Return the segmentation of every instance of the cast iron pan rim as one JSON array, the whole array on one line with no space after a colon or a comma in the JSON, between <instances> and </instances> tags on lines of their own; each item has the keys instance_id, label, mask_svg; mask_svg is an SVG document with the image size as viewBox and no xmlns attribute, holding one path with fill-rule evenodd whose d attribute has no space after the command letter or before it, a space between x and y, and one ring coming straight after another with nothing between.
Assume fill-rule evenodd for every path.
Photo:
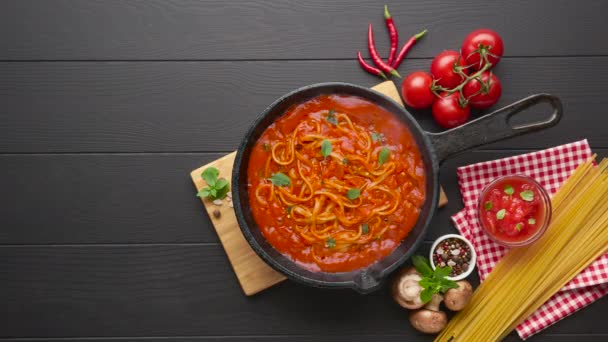
<instances>
[{"instance_id":1,"label":"cast iron pan rim","mask_svg":"<svg viewBox=\"0 0 608 342\"><path fill-rule=\"evenodd\" d=\"M351 288L363 293L371 292L377 289L392 271L403 264L417 249L423 240L438 203L438 163L433 145L426 133L406 109L389 97L372 89L357 85L343 82L326 82L308 85L292 91L280 97L260 113L239 144L233 167L232 182L233 186L231 190L236 201L233 200L236 217L241 231L253 250L269 265L292 280L305 285L322 288ZM244 213L238 192L239 182L238 176L242 167L243 153L249 145L249 141L264 118L277 106L287 99L299 93L314 89L332 88L334 87L355 89L364 93L371 93L393 104L400 113L396 113L391 109L386 109L398 116L405 116L408 120L407 124L414 136L419 135L424 145L419 147L421 155L427 154L430 161L432 178L427 176L427 182L432 181L432 198L426 199L431 201L426 217L419 217L418 220L424 219L419 236L415 239L410 248L390 265L372 274L377 284L370 288L363 288L358 285L355 278L343 281L326 281L312 279L286 268L267 253L265 249L259 245L244 217ZM375 263L363 269L343 273L360 272L359 275L365 273L368 268L373 267ZM400 247L397 247L387 258ZM318 95L323 94L321 90ZM275 247L269 244L271 248Z\"/></svg>"}]
</instances>

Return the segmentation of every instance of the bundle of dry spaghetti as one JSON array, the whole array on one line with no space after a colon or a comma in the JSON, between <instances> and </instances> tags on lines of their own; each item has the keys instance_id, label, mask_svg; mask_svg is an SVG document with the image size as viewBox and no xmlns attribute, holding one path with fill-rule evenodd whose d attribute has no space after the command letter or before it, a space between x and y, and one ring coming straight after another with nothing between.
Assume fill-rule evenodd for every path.
<instances>
[{"instance_id":1,"label":"bundle of dry spaghetti","mask_svg":"<svg viewBox=\"0 0 608 342\"><path fill-rule=\"evenodd\" d=\"M604 159L596 168L593 164L593 158L579 166L552 199L552 221L544 235L530 246L513 249L506 254L476 291L467 307L454 317L435 341L494 341L502 339L560 289L593 261L608 251L608 159Z\"/></svg>"}]
</instances>

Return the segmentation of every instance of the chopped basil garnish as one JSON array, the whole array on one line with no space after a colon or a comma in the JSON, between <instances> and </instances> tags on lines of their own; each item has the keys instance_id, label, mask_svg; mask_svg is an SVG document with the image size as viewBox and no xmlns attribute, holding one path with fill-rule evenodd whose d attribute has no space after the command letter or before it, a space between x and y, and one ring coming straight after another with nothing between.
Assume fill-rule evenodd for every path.
<instances>
[{"instance_id":1,"label":"chopped basil garnish","mask_svg":"<svg viewBox=\"0 0 608 342\"><path fill-rule=\"evenodd\" d=\"M272 175L269 180L276 186L289 186L290 184L290 180L288 176L280 172L277 172Z\"/></svg>"}]
</instances>

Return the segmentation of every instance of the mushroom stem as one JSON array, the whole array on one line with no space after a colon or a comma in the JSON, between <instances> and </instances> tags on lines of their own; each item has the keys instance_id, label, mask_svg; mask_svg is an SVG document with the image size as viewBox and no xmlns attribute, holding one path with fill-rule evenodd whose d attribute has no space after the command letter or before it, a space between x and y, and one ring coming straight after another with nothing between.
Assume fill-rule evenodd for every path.
<instances>
[{"instance_id":1,"label":"mushroom stem","mask_svg":"<svg viewBox=\"0 0 608 342\"><path fill-rule=\"evenodd\" d=\"M426 309L434 311L439 311L440 303L442 302L443 298L444 297L439 294L434 294L430 302L429 302L425 305L425 309Z\"/></svg>"}]
</instances>

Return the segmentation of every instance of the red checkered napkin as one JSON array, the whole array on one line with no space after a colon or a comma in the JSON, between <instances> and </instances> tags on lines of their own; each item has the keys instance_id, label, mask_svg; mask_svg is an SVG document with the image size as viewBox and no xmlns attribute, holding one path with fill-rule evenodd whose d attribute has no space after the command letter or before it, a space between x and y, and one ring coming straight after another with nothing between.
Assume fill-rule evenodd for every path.
<instances>
[{"instance_id":1,"label":"red checkered napkin","mask_svg":"<svg viewBox=\"0 0 608 342\"><path fill-rule=\"evenodd\" d=\"M496 264L506 253L507 249L490 240L483 231L477 219L477 205L479 196L483 188L495 178L504 175L522 174L532 177L542 185L552 196L576 168L580 164L592 156L592 152L586 140L568 144L532 153L460 167L457 171L460 189L463 197L464 209L451 217L460 233L472 242L477 253L477 265L480 278L483 281ZM516 328L521 339L526 339L549 326L595 301L608 293L608 253L598 259L573 279L534 313Z\"/></svg>"}]
</instances>

